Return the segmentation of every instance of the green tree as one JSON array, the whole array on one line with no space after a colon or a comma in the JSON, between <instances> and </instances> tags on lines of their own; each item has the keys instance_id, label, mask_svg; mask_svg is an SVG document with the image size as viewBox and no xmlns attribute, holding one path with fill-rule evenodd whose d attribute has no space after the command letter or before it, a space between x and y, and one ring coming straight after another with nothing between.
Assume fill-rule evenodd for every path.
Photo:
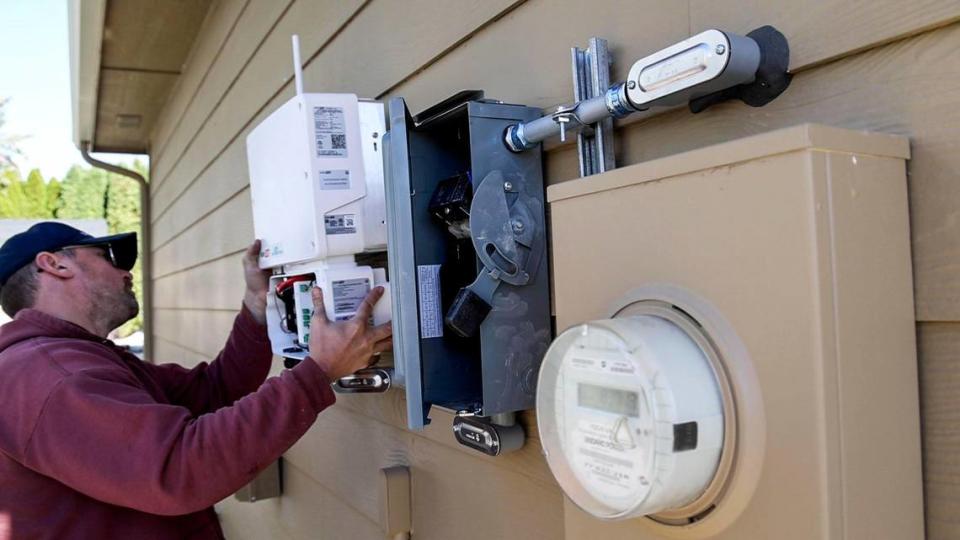
<instances>
[{"instance_id":1,"label":"green tree","mask_svg":"<svg viewBox=\"0 0 960 540\"><path fill-rule=\"evenodd\" d=\"M9 175L10 181L8 185L2 189L2 200L0 200L0 217L11 218L23 218L30 217L30 210L25 190L25 183L19 176L19 172L14 175Z\"/></svg>"},{"instance_id":2,"label":"green tree","mask_svg":"<svg viewBox=\"0 0 960 540\"><path fill-rule=\"evenodd\" d=\"M24 209L25 217L34 218L47 218L54 217L48 206L47 187L41 173L38 169L32 169L29 174L23 188L23 193L25 198L24 205Z\"/></svg>"},{"instance_id":3,"label":"green tree","mask_svg":"<svg viewBox=\"0 0 960 540\"><path fill-rule=\"evenodd\" d=\"M66 175L61 187L60 199L61 203L56 216L63 219L98 219L105 218L106 194L108 182L107 174L104 170L72 166Z\"/></svg>"},{"instance_id":4,"label":"green tree","mask_svg":"<svg viewBox=\"0 0 960 540\"><path fill-rule=\"evenodd\" d=\"M59 202L60 183L56 181L49 183L45 182L40 171L35 169L29 173L27 180L23 180L16 168L9 168L0 174L0 218L25 218L50 219L55 217L55 209Z\"/></svg>"},{"instance_id":5,"label":"green tree","mask_svg":"<svg viewBox=\"0 0 960 540\"><path fill-rule=\"evenodd\" d=\"M58 218L58 211L61 204L60 196L61 194L61 182L54 177L47 184L46 190L47 206L50 212L50 217Z\"/></svg>"},{"instance_id":6,"label":"green tree","mask_svg":"<svg viewBox=\"0 0 960 540\"><path fill-rule=\"evenodd\" d=\"M0 171L0 217L7 218L13 218L18 217L20 213L19 202L11 200L11 189L16 190L22 189L20 187L12 188L11 187L22 182L19 171L14 167L10 167ZM17 198L15 194L13 198Z\"/></svg>"}]
</instances>

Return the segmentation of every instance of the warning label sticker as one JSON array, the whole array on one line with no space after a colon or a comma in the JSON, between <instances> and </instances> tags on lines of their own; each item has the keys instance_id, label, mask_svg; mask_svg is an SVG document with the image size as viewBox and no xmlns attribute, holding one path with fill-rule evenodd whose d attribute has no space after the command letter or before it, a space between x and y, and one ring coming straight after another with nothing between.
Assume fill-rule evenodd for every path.
<instances>
[{"instance_id":1,"label":"warning label sticker","mask_svg":"<svg viewBox=\"0 0 960 540\"><path fill-rule=\"evenodd\" d=\"M318 172L319 181L321 190L349 190L351 185L350 180L350 171L345 169L339 170L323 170Z\"/></svg>"},{"instance_id":2,"label":"warning label sticker","mask_svg":"<svg viewBox=\"0 0 960 540\"><path fill-rule=\"evenodd\" d=\"M347 157L346 130L344 109L340 107L313 107L316 149L318 157Z\"/></svg>"},{"instance_id":3,"label":"warning label sticker","mask_svg":"<svg viewBox=\"0 0 960 540\"><path fill-rule=\"evenodd\" d=\"M420 325L421 337L423 339L443 337L443 321L440 290L440 265L418 265L418 286Z\"/></svg>"},{"instance_id":4,"label":"warning label sticker","mask_svg":"<svg viewBox=\"0 0 960 540\"><path fill-rule=\"evenodd\" d=\"M325 231L327 235L352 234L357 232L356 223L356 214L333 214L325 216Z\"/></svg>"},{"instance_id":5,"label":"warning label sticker","mask_svg":"<svg viewBox=\"0 0 960 540\"><path fill-rule=\"evenodd\" d=\"M356 279L339 280L331 282L334 300L334 317L336 321L348 320L353 317L362 302L370 290L369 280L365 278L354 278Z\"/></svg>"}]
</instances>

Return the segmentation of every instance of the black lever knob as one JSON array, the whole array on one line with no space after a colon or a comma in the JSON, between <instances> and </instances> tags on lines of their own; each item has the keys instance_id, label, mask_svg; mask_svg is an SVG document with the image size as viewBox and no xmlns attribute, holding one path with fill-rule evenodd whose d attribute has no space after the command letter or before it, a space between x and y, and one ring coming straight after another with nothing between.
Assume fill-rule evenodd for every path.
<instances>
[{"instance_id":1,"label":"black lever knob","mask_svg":"<svg viewBox=\"0 0 960 540\"><path fill-rule=\"evenodd\" d=\"M461 288L447 312L444 320L446 327L461 337L473 337L478 333L481 325L491 310L491 305L478 295L468 288Z\"/></svg>"}]
</instances>

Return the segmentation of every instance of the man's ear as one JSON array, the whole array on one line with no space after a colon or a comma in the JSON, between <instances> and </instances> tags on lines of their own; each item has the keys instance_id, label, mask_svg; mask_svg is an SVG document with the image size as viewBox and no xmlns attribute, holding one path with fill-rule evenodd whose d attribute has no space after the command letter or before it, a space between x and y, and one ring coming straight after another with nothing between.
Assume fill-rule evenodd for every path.
<instances>
[{"instance_id":1,"label":"man's ear","mask_svg":"<svg viewBox=\"0 0 960 540\"><path fill-rule=\"evenodd\" d=\"M39 269L43 272L64 279L72 278L75 274L75 268L70 259L61 254L60 255L48 252L41 252L35 256L34 262Z\"/></svg>"}]
</instances>

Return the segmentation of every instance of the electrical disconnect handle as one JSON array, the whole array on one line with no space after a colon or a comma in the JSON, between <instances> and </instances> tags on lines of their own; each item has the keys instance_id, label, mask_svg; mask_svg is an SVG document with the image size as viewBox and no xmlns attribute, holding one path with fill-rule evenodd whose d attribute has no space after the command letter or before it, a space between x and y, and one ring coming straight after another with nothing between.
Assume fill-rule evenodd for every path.
<instances>
[{"instance_id":1,"label":"electrical disconnect handle","mask_svg":"<svg viewBox=\"0 0 960 540\"><path fill-rule=\"evenodd\" d=\"M471 337L477 334L483 321L492 309L493 295L500 282L493 278L488 271L483 271L472 285L460 289L444 318L445 325L450 329L462 337Z\"/></svg>"},{"instance_id":2,"label":"electrical disconnect handle","mask_svg":"<svg viewBox=\"0 0 960 540\"><path fill-rule=\"evenodd\" d=\"M461 288L445 316L445 326L461 337L475 337L492 308L495 294L503 282L518 288L528 285L537 273L545 242L545 227L541 215L542 203L530 194L524 180L518 177L508 181L500 170L495 170L486 175L476 189L470 208L470 234L477 256L484 266L472 284Z\"/></svg>"}]
</instances>

